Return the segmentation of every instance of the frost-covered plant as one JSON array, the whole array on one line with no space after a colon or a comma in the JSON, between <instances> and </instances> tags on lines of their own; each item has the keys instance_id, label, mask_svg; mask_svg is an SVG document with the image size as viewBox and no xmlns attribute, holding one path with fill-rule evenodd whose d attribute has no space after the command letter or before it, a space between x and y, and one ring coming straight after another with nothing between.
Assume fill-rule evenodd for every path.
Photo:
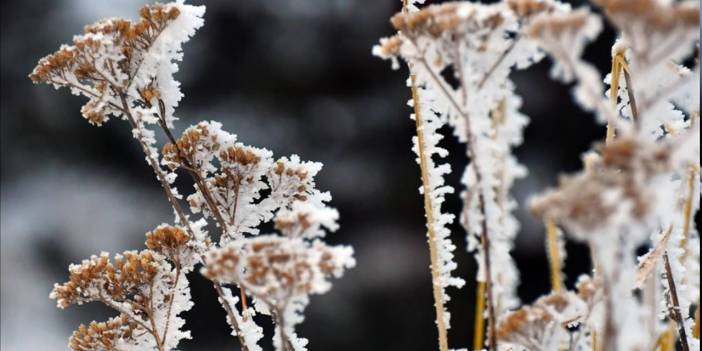
<instances>
[{"instance_id":1,"label":"frost-covered plant","mask_svg":"<svg viewBox=\"0 0 702 351\"><path fill-rule=\"evenodd\" d=\"M80 111L90 124L100 126L112 116L128 121L174 212L176 225L161 225L146 235L146 250L126 252L111 259L106 252L69 267L69 281L55 287L51 295L59 307L98 301L120 313L108 321L81 325L70 339L69 346L75 350L173 350L190 333L182 329L185 322L178 314L193 307L186 274L201 264L201 272L212 281L229 323L243 350L262 350L258 344L264 332L254 321L255 314L269 315L278 326L274 342L277 350L304 350L308 341L294 334L294 326L302 321L309 294L322 294L330 289L330 278L342 276L344 270L355 266L351 247L326 245L321 240L327 232L337 230L338 211L325 205L331 200L330 194L316 189L314 178L323 166L319 163L302 161L295 155L274 160L272 152L239 143L235 135L225 132L219 122L201 122L186 129L178 140L173 136L174 111L183 95L173 76L182 57L181 47L203 24L204 7L177 3L147 5L140 9L138 22L113 17L85 27L85 33L74 37L73 45L64 45L56 52L40 60L30 77L34 82L69 88L71 92L89 99ZM178 169L190 175L196 190L186 198L190 213L180 204L183 197L174 186ZM283 236L259 235L259 225L272 221ZM156 130L160 128L168 139L160 154L156 146ZM239 297L235 297L226 285L239 286ZM207 225L215 225L218 238L208 232ZM246 296L254 296L254 305L249 307Z\"/></svg>"},{"instance_id":2,"label":"frost-covered plant","mask_svg":"<svg viewBox=\"0 0 702 351\"><path fill-rule=\"evenodd\" d=\"M441 177L450 171L447 165L435 166L432 156L447 157L447 151L436 146L443 136L436 131L448 123L458 140L465 143L470 162L464 174L464 208L461 219L468 233L468 247L479 261L474 348L549 350L571 349L592 350L618 350L651 349L657 340L639 334L662 335L665 331L659 312L670 313L670 320L677 322L680 343L686 349L700 345L694 336L690 306L699 303L699 237L691 223L699 203L699 60L691 67L681 66L699 41L699 3L695 1L601 0L595 2L620 33L612 49L612 73L603 80L611 86L608 92L598 71L580 57L587 43L595 39L602 28L601 18L586 7L577 8L552 0L505 0L492 4L451 2L419 8L409 1L390 21L399 33L381 40L372 53L393 62L396 69L400 58L408 64L417 134L414 147L421 170L435 291L452 285L449 276L455 265L446 225L453 215L440 213L440 206L449 190ZM565 318L548 307L545 298L512 312L520 303L515 292L519 275L510 254L519 225L511 214L516 204L508 192L514 180L527 174L511 154L511 148L522 143L521 132L528 119L518 111L521 104L509 75L512 70L526 68L546 55L553 59L552 78L573 84L573 99L607 125L607 142L586 155L586 170L580 175L563 178L560 188L532 201L532 211L547 223L553 292L581 311ZM591 248L595 271L593 277L583 276L577 288L587 293L576 294L563 290L560 267L565 254L558 224L574 239L586 242ZM448 318L443 305L448 296L435 293L440 350L447 350ZM637 266L636 250L644 244L654 248ZM640 284L647 283L643 300L632 293ZM579 325L571 341L564 327ZM488 321L487 343L483 344L483 317ZM661 279L647 279L654 271Z\"/></svg>"}]
</instances>

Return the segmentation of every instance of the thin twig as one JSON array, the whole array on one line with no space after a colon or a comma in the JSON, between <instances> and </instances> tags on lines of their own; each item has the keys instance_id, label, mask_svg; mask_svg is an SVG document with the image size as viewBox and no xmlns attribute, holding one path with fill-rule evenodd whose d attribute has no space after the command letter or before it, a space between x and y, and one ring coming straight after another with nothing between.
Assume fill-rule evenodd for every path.
<instances>
[{"instance_id":1,"label":"thin twig","mask_svg":"<svg viewBox=\"0 0 702 351\"><path fill-rule=\"evenodd\" d=\"M518 42L522 38L518 33L517 35L510 44L506 50L505 50L484 75L481 79L478 84L478 89L481 89L491 76L502 63L509 54L514 48Z\"/></svg>"},{"instance_id":2,"label":"thin twig","mask_svg":"<svg viewBox=\"0 0 702 351\"><path fill-rule=\"evenodd\" d=\"M626 84L626 88L629 101L629 104L632 114L633 121L636 128L639 128L641 125L641 121L639 115L638 109L636 103L635 93L633 85L630 74L629 70L624 70L624 76Z\"/></svg>"},{"instance_id":3,"label":"thin twig","mask_svg":"<svg viewBox=\"0 0 702 351\"><path fill-rule=\"evenodd\" d=\"M154 316L154 312L153 301L154 300L153 293L154 284L155 280L151 280L149 287L149 305L147 310L146 308L146 313L148 317L151 324L151 329L153 330L153 334L159 351L165 351L164 348L163 341L159 335Z\"/></svg>"},{"instance_id":4,"label":"thin twig","mask_svg":"<svg viewBox=\"0 0 702 351\"><path fill-rule=\"evenodd\" d=\"M169 298L167 311L166 318L166 323L164 328L163 337L163 341L165 342L169 330L170 320L171 315L176 293L178 288L179 280L180 278L181 266L179 258L177 258L175 263L176 267L176 276L173 288Z\"/></svg>"},{"instance_id":5,"label":"thin twig","mask_svg":"<svg viewBox=\"0 0 702 351\"><path fill-rule=\"evenodd\" d=\"M680 306L677 292L672 270L667 252L663 256L664 260L665 276L667 280L668 286L669 310L671 316L677 324L679 337L679 343L683 351L689 351L689 347L683 318L680 310Z\"/></svg>"}]
</instances>

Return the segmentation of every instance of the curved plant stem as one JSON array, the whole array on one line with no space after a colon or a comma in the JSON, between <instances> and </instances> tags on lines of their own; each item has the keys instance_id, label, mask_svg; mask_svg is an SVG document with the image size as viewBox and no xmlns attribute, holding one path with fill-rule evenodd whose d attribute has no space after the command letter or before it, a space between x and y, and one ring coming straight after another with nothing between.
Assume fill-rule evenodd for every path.
<instances>
[{"instance_id":1,"label":"curved plant stem","mask_svg":"<svg viewBox=\"0 0 702 351\"><path fill-rule=\"evenodd\" d=\"M431 191L427 161L428 156L425 152L425 144L424 129L418 91L416 84L416 76L411 73L411 87L414 106L419 159L422 182L428 241L430 252L433 293L436 313L436 321L438 332L439 351L448 351L448 345L447 330L445 319L443 293L441 288L438 253L436 235L434 231L434 217L433 208L431 200Z\"/></svg>"}]
</instances>

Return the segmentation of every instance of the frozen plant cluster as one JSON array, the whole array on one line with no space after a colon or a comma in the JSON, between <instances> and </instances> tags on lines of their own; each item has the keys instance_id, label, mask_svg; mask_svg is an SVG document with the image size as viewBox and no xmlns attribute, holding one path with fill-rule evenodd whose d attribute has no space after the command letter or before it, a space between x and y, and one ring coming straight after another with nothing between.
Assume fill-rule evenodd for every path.
<instances>
[{"instance_id":1,"label":"frozen plant cluster","mask_svg":"<svg viewBox=\"0 0 702 351\"><path fill-rule=\"evenodd\" d=\"M416 129L415 148L420 166L435 289L448 287L446 274L456 267L451 253L454 247L443 228L453 216L439 212L447 190L441 177L450 171L446 165L435 165L432 156L448 157L447 152L438 146L440 127L450 125L456 138L465 144L469 164L464 172L461 221L467 231L467 248L478 260L474 350L640 350L671 346L675 339L683 350L699 349L699 236L692 221L699 205L699 1L620 0L594 0L619 35L612 47L612 71L605 76L581 57L586 45L598 36L603 27L602 18L585 6L578 8L553 0L504 0L493 4L450 2L422 7L407 1L390 22L398 32L373 48L374 55L391 60L397 70L400 59L408 65ZM511 212L517 205L509 193L514 181L528 174L511 153L512 148L522 143L522 131L529 119L518 111L522 100L515 94L510 72L530 66L547 55L552 59L551 78L573 85L573 99L607 126L606 142L597 145L584 156L585 168L580 174L562 177L559 186L531 200L531 211L548 225L548 253L552 268L553 291L530 305L522 305L516 294L519 273L510 254L519 226ZM590 247L594 270L584 274L570 291L563 287L560 271L565 255L561 229L569 239L585 242ZM448 351L446 293L435 294L439 350ZM643 257L635 257L640 246L650 246L651 252ZM484 319L488 325L485 339Z\"/></svg>"},{"instance_id":2,"label":"frozen plant cluster","mask_svg":"<svg viewBox=\"0 0 702 351\"><path fill-rule=\"evenodd\" d=\"M199 267L200 272L211 280L242 350L251 351L260 350L259 341L265 334L255 320L269 316L277 326L273 342L278 351L304 350L308 341L295 333L294 327L301 322L310 294L323 294L331 288L331 279L340 277L355 264L352 247L327 245L322 240L327 233L338 229L338 212L326 204L332 199L329 193L317 190L314 178L323 166L319 163L301 161L297 155L275 159L270 151L245 145L215 121L201 122L186 129L178 139L173 135L174 111L183 95L173 76L182 57L182 46L203 24L204 6L193 6L179 1L165 4L146 5L139 11L139 21L110 18L85 27L85 33L74 37L72 45L64 45L56 52L40 60L30 77L34 82L69 88L71 92L89 98L80 112L91 124L101 126L112 116L128 122L174 212L175 225L163 224L146 234L146 250L128 251L110 258L109 254L102 253L69 268L69 281L56 285L50 296L60 308L97 301L120 313L107 321L81 325L68 340L72 350L175 350L182 340L191 338L180 315L192 307L187 274ZM177 176L187 174L194 182L195 192L184 198L173 185ZM169 140L159 153L155 136L159 129ZM271 222L278 233L260 234L259 226ZM239 290L235 298L231 286Z\"/></svg>"}]
</instances>

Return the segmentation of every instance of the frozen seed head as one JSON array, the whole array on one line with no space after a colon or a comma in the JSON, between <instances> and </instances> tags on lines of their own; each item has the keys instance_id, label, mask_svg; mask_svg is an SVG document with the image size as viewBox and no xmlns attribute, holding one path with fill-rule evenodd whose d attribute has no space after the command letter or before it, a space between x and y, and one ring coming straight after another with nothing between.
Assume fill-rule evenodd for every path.
<instances>
[{"instance_id":1,"label":"frozen seed head","mask_svg":"<svg viewBox=\"0 0 702 351\"><path fill-rule=\"evenodd\" d=\"M627 21L644 22L648 29L667 31L675 27L699 27L700 13L698 1L687 1L673 2L654 0L596 0L593 2L602 7L606 14L616 22L620 24L626 23Z\"/></svg>"},{"instance_id":2,"label":"frozen seed head","mask_svg":"<svg viewBox=\"0 0 702 351\"><path fill-rule=\"evenodd\" d=\"M190 127L184 131L181 137L177 140L175 145L171 143L166 143L163 147L162 151L165 164L173 170L187 164L200 168L201 162L212 158L213 154L219 150L220 146L216 134L210 133L209 123L205 122L200 122L199 124Z\"/></svg>"},{"instance_id":3,"label":"frozen seed head","mask_svg":"<svg viewBox=\"0 0 702 351\"><path fill-rule=\"evenodd\" d=\"M509 312L501 318L496 328L498 339L523 346L533 350L552 349L546 346L552 343L556 334L565 330L567 324L575 322L585 314L587 306L576 294L567 292L553 293L540 298L533 305L526 305L513 312Z\"/></svg>"},{"instance_id":4,"label":"frozen seed head","mask_svg":"<svg viewBox=\"0 0 702 351\"><path fill-rule=\"evenodd\" d=\"M67 74L72 74L80 80L85 80L89 79L98 80L100 79L92 75L105 67L95 67L96 59L95 54L100 54L103 49L103 45L111 44L119 49L123 56L116 64L124 68L129 64L134 51L144 51L152 44L158 34L172 21L180 16L180 10L172 4L157 4L153 5L145 5L139 12L141 20L134 22L119 18L104 19L85 27L83 35L76 36L72 46L64 45L56 52L41 59L30 77L34 83L56 83L55 79L65 78Z\"/></svg>"},{"instance_id":5,"label":"frozen seed head","mask_svg":"<svg viewBox=\"0 0 702 351\"><path fill-rule=\"evenodd\" d=\"M68 281L62 285L56 284L50 296L52 299L56 300L59 307L65 308L72 304L80 304L93 301L102 301L107 298L114 301L123 302L135 294L139 294L141 288L151 283L161 268L162 263L157 260L153 252L146 250L140 252L128 251L114 257L114 263L110 260L107 253L103 253L99 256L94 256L78 265L72 265L69 269L70 273Z\"/></svg>"},{"instance_id":6,"label":"frozen seed head","mask_svg":"<svg viewBox=\"0 0 702 351\"><path fill-rule=\"evenodd\" d=\"M74 37L72 45L62 45L59 50L41 59L29 76L34 83L44 83L57 87L69 87L74 93L84 95L90 99L81 110L82 114L91 124L99 126L106 122L110 114L118 115L122 113L119 106L121 97L131 93L132 84L137 91L132 98L144 106L151 107L162 95L158 87L141 79L133 85L134 80L158 37L168 25L178 18L181 13L179 8L182 4L171 3L165 4L146 5L140 11L141 19L135 22L118 18L103 19L93 24L85 26L83 34Z\"/></svg>"},{"instance_id":7,"label":"frozen seed head","mask_svg":"<svg viewBox=\"0 0 702 351\"><path fill-rule=\"evenodd\" d=\"M244 167L249 166L253 166L259 163L261 159L257 154L252 148L241 145L235 145L227 148L221 151L219 155L221 161L228 164L237 164Z\"/></svg>"},{"instance_id":8,"label":"frozen seed head","mask_svg":"<svg viewBox=\"0 0 702 351\"><path fill-rule=\"evenodd\" d=\"M510 9L516 14L521 17L529 17L552 9L554 5L552 1L548 0L507 0L506 2Z\"/></svg>"},{"instance_id":9,"label":"frozen seed head","mask_svg":"<svg viewBox=\"0 0 702 351\"><path fill-rule=\"evenodd\" d=\"M320 242L310 244L302 240L267 235L253 238L234 241L220 249L211 251L206 259L207 265L203 272L208 278L227 283L240 284L255 296L269 303L282 303L294 297L326 292L330 286L328 279L332 277L339 277L345 268L351 268L355 262L349 247L332 247Z\"/></svg>"},{"instance_id":10,"label":"frozen seed head","mask_svg":"<svg viewBox=\"0 0 702 351\"><path fill-rule=\"evenodd\" d=\"M99 322L93 321L88 326L81 324L77 330L73 332L69 340L69 348L76 351L93 350L115 350L121 340L127 340L132 338L134 333L138 326L136 322L132 321L127 315L121 314L120 316L112 318L105 322Z\"/></svg>"},{"instance_id":11,"label":"frozen seed head","mask_svg":"<svg viewBox=\"0 0 702 351\"><path fill-rule=\"evenodd\" d=\"M159 226L153 231L146 233L146 245L149 249L162 254L175 262L180 261L180 253L186 249L190 240L189 236L182 228L165 224Z\"/></svg>"},{"instance_id":12,"label":"frozen seed head","mask_svg":"<svg viewBox=\"0 0 702 351\"><path fill-rule=\"evenodd\" d=\"M622 137L607 145L599 145L601 158L590 158L587 170L575 176L561 176L559 188L536 198L530 204L531 211L537 216L575 225L579 228L589 231L606 224L611 216L616 215L619 208L625 209L632 218L638 221L643 220L649 212L654 196L646 181L670 169L670 149L665 145L641 142L629 137Z\"/></svg>"},{"instance_id":13,"label":"frozen seed head","mask_svg":"<svg viewBox=\"0 0 702 351\"><path fill-rule=\"evenodd\" d=\"M544 39L549 38L556 38L565 34L578 32L584 29L588 24L590 16L590 12L584 9L579 9L568 13L561 13L545 14L535 18L526 29L526 33L531 37Z\"/></svg>"},{"instance_id":14,"label":"frozen seed head","mask_svg":"<svg viewBox=\"0 0 702 351\"><path fill-rule=\"evenodd\" d=\"M394 57L398 55L402 44L402 39L399 35L395 35L387 38L380 38L380 44L374 47L374 54L382 58L386 58Z\"/></svg>"},{"instance_id":15,"label":"frozen seed head","mask_svg":"<svg viewBox=\"0 0 702 351\"><path fill-rule=\"evenodd\" d=\"M425 7L418 11L414 12L400 12L394 15L391 19L391 23L397 30L410 37L424 35L436 38L444 35L459 34L484 29L495 28L502 24L504 20L503 16L499 10L470 3L460 2L450 2L437 5L432 5Z\"/></svg>"}]
</instances>

